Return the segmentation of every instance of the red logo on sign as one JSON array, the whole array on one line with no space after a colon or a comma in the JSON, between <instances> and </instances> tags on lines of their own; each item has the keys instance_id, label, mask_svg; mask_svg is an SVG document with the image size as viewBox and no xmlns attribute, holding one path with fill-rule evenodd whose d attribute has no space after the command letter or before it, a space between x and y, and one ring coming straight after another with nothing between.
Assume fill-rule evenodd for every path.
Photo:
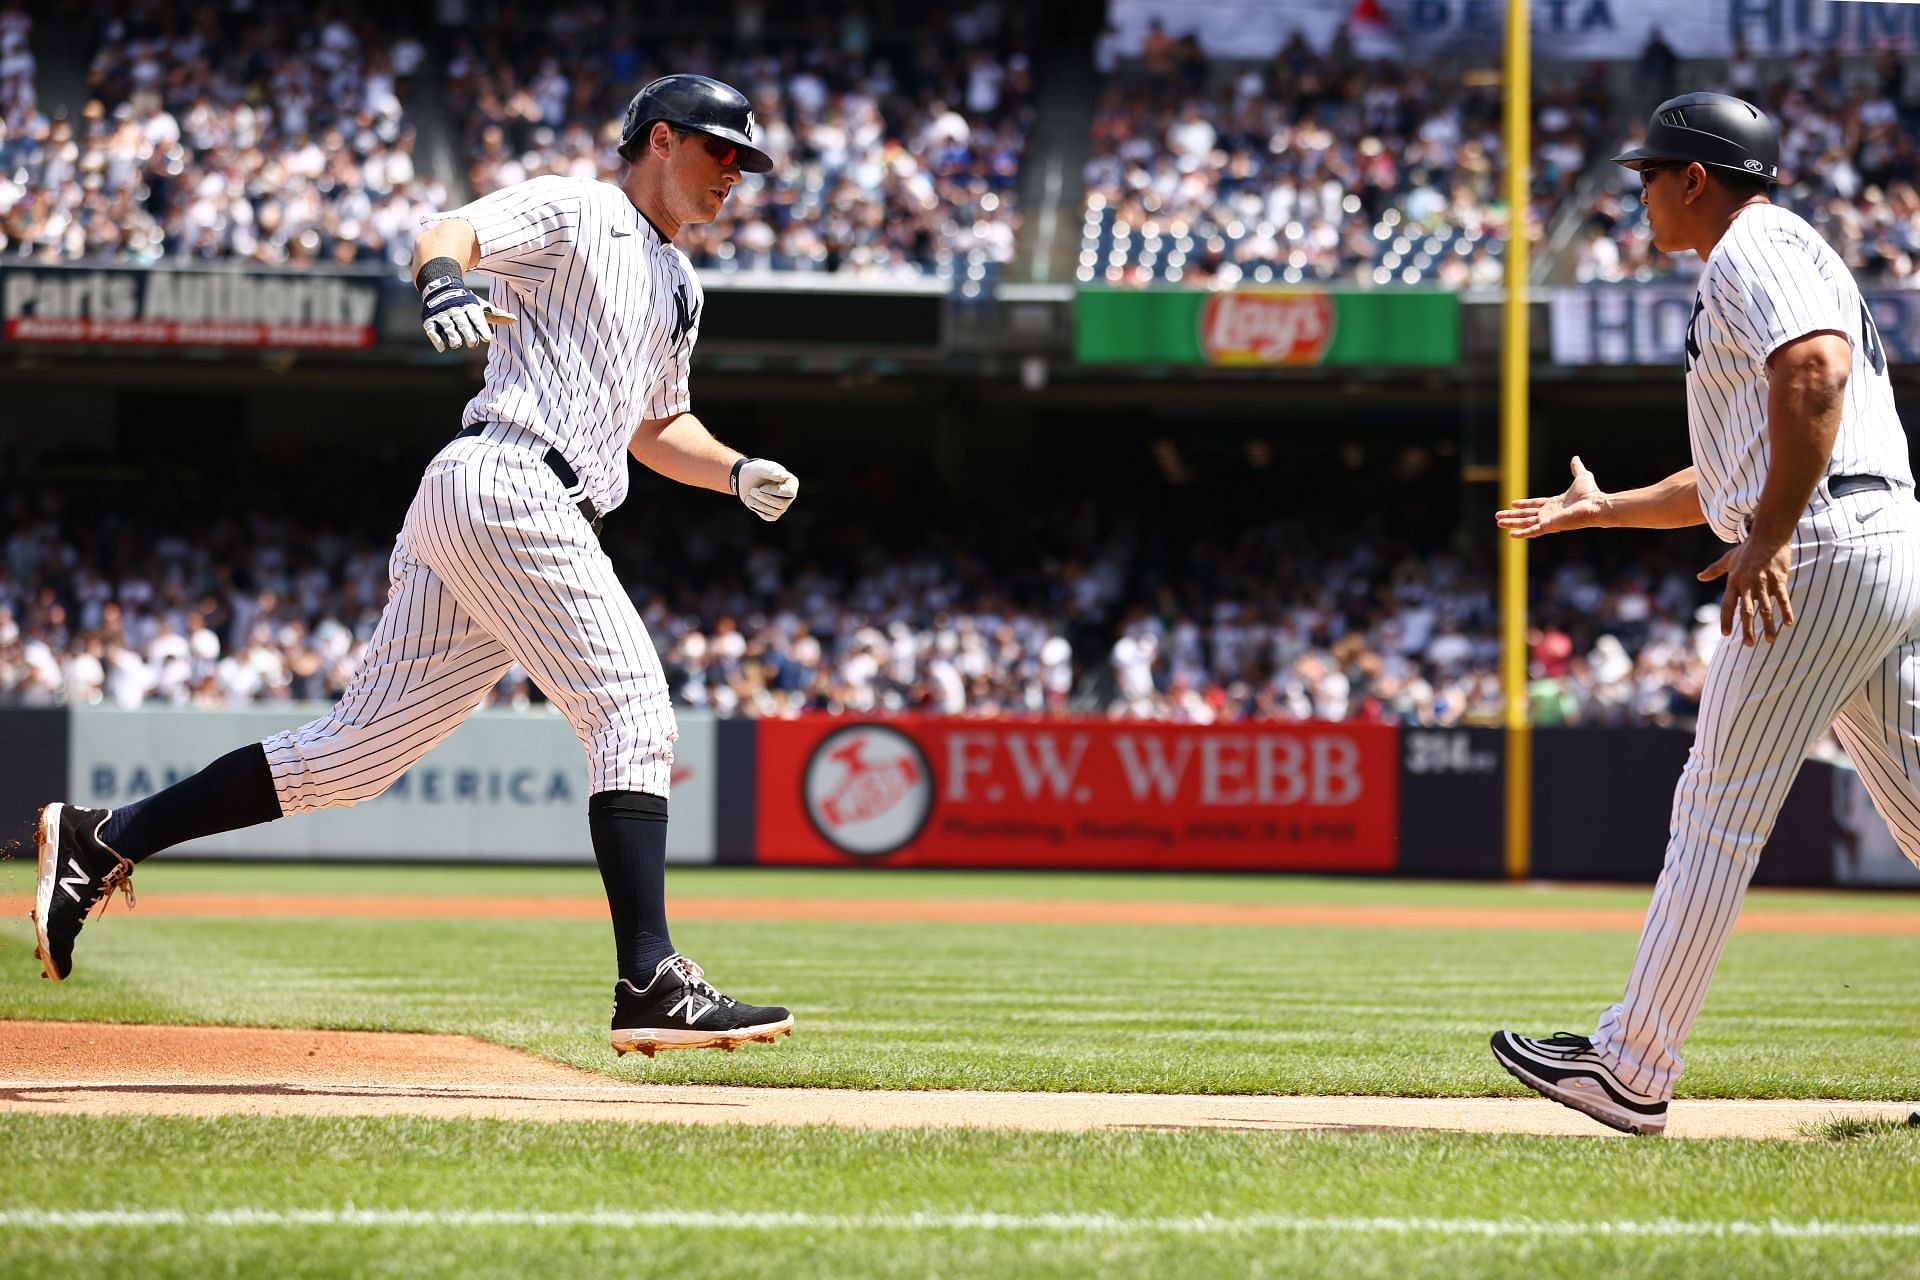
<instances>
[{"instance_id":1,"label":"red logo on sign","mask_svg":"<svg viewBox=\"0 0 1920 1280\"><path fill-rule=\"evenodd\" d=\"M807 766L803 782L807 812L821 836L847 853L870 855L892 852L919 835L931 810L933 784L930 770L918 747L899 731L879 725L860 725L837 731L819 745Z\"/></svg>"},{"instance_id":2,"label":"red logo on sign","mask_svg":"<svg viewBox=\"0 0 1920 1280\"><path fill-rule=\"evenodd\" d=\"M878 764L864 758L868 745L867 740L857 738L828 754L828 758L840 764L843 771L838 783L820 803L823 818L830 825L837 827L882 817L905 801L924 774L910 756L901 756Z\"/></svg>"},{"instance_id":3,"label":"red logo on sign","mask_svg":"<svg viewBox=\"0 0 1920 1280\"><path fill-rule=\"evenodd\" d=\"M1320 364L1331 344L1335 326L1334 301L1326 294L1314 292L1230 292L1211 295L1201 314L1201 344L1209 363L1221 365L1301 366Z\"/></svg>"}]
</instances>

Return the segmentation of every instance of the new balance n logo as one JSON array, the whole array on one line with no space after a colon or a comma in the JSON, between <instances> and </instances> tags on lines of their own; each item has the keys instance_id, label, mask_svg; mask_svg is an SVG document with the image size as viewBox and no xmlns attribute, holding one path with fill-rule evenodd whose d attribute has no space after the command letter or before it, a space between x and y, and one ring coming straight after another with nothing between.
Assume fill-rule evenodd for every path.
<instances>
[{"instance_id":1,"label":"new balance n logo","mask_svg":"<svg viewBox=\"0 0 1920 1280\"><path fill-rule=\"evenodd\" d=\"M714 1002L704 999L692 990L686 990L682 996L668 1011L667 1016L672 1017L687 1009L686 1020L690 1025L696 1023L715 1007Z\"/></svg>"},{"instance_id":2,"label":"new balance n logo","mask_svg":"<svg viewBox=\"0 0 1920 1280\"><path fill-rule=\"evenodd\" d=\"M70 864L72 868L71 874L60 878L57 883L75 902L85 903L82 891L89 886L89 879L83 870L75 860Z\"/></svg>"}]
</instances>

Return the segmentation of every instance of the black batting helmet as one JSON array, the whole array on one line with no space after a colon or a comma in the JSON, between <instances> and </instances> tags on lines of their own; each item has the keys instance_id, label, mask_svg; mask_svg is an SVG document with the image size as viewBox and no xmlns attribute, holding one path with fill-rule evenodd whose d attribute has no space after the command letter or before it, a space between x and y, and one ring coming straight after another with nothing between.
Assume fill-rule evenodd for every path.
<instances>
[{"instance_id":1,"label":"black batting helmet","mask_svg":"<svg viewBox=\"0 0 1920 1280\"><path fill-rule=\"evenodd\" d=\"M1746 101L1720 93L1696 92L1673 98L1657 107L1648 121L1642 146L1612 158L1613 162L1635 170L1660 161L1685 161L1765 180L1770 184L1778 182L1779 143L1777 130L1766 114Z\"/></svg>"},{"instance_id":2,"label":"black batting helmet","mask_svg":"<svg viewBox=\"0 0 1920 1280\"><path fill-rule=\"evenodd\" d=\"M738 149L738 164L744 172L765 173L773 169L773 160L755 145L756 123L748 99L732 86L701 75L680 74L663 77L643 87L633 98L626 111L619 150L621 157L631 163L654 122L665 122L681 129L703 133L729 142Z\"/></svg>"}]
</instances>

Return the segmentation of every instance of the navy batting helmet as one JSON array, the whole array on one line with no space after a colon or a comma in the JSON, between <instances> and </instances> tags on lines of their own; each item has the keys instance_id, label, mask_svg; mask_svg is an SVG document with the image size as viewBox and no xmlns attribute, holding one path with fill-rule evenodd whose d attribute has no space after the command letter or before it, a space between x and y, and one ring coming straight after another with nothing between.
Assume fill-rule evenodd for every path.
<instances>
[{"instance_id":1,"label":"navy batting helmet","mask_svg":"<svg viewBox=\"0 0 1920 1280\"><path fill-rule=\"evenodd\" d=\"M733 87L703 75L681 74L663 77L643 87L633 98L626 111L619 150L621 157L630 163L641 148L653 123L663 121L680 129L698 132L727 141L738 149L738 165L744 172L765 173L773 169L773 160L755 145L756 123L748 99Z\"/></svg>"},{"instance_id":2,"label":"navy batting helmet","mask_svg":"<svg viewBox=\"0 0 1920 1280\"><path fill-rule=\"evenodd\" d=\"M1635 170L1660 161L1685 161L1765 180L1769 184L1778 182L1779 143L1777 129L1765 113L1743 100L1719 93L1695 92L1670 99L1657 107L1648 121L1643 145L1613 158L1614 162Z\"/></svg>"}]
</instances>

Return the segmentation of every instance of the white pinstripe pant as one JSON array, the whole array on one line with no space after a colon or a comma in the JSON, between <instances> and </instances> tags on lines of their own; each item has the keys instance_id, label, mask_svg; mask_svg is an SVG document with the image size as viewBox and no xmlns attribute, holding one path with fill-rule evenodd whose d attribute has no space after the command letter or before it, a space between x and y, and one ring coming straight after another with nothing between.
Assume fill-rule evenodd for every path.
<instances>
[{"instance_id":1,"label":"white pinstripe pant","mask_svg":"<svg viewBox=\"0 0 1920 1280\"><path fill-rule=\"evenodd\" d=\"M1806 754L1831 724L1904 853L1920 865L1920 506L1906 489L1858 492L1829 502L1822 487L1794 533L1789 589L1797 621L1772 644L1723 640L1709 664L1695 740L1675 795L1669 842L1625 996L1603 1016L1594 1043L1625 1084L1653 1101L1669 1098L1683 1065L1680 1054L1732 928L1756 862Z\"/></svg>"},{"instance_id":2,"label":"white pinstripe pant","mask_svg":"<svg viewBox=\"0 0 1920 1280\"><path fill-rule=\"evenodd\" d=\"M667 797L677 730L661 665L642 621L577 504L543 460L546 445L520 429L496 424L482 436L455 439L429 464L390 558L390 597L351 684L329 715L264 741L282 814L353 805L378 795L467 718L515 660L570 722L589 754L590 792L630 789Z\"/></svg>"}]
</instances>

